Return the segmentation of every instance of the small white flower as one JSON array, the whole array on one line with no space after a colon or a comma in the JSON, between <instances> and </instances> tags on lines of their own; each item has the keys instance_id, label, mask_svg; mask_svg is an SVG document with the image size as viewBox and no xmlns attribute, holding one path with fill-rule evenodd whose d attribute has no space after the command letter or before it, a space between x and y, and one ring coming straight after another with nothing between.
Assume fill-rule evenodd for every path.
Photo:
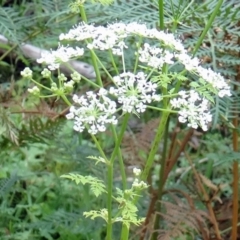
<instances>
[{"instance_id":1,"label":"small white flower","mask_svg":"<svg viewBox=\"0 0 240 240\"><path fill-rule=\"evenodd\" d=\"M81 76L78 72L74 71L75 72L70 75L73 81L77 83L79 83L81 79Z\"/></svg>"},{"instance_id":2,"label":"small white flower","mask_svg":"<svg viewBox=\"0 0 240 240\"><path fill-rule=\"evenodd\" d=\"M178 98L171 99L170 102L173 108L179 108L178 116L179 122L184 123L188 122L188 126L196 129L199 125L205 132L207 130L208 126L208 125L212 120L212 116L209 111L209 103L207 99L205 99L201 98L197 92L191 89L189 93L183 91L179 92L180 97Z\"/></svg>"},{"instance_id":3,"label":"small white flower","mask_svg":"<svg viewBox=\"0 0 240 240\"><path fill-rule=\"evenodd\" d=\"M43 63L47 64L49 69L51 70L55 70L58 69L61 63L65 63L69 61L70 59L81 56L84 54L84 50L82 48L76 47L75 49L71 47L58 46L60 47L56 50L52 50L51 52L44 51L46 52L42 52L41 57L42 58L37 59L38 64L39 63Z\"/></svg>"},{"instance_id":4,"label":"small white flower","mask_svg":"<svg viewBox=\"0 0 240 240\"><path fill-rule=\"evenodd\" d=\"M69 119L74 119L74 130L81 132L87 127L90 134L95 134L99 132L103 132L106 131L106 125L110 123L115 125L117 124L117 120L114 114L116 111L116 103L107 97L107 91L104 89L100 89L98 95L93 92L87 92L85 96L78 97L77 95L73 95L73 100L76 104L76 106L72 106L69 111L69 113L65 116Z\"/></svg>"},{"instance_id":5,"label":"small white flower","mask_svg":"<svg viewBox=\"0 0 240 240\"><path fill-rule=\"evenodd\" d=\"M132 187L138 188L139 186L139 180L138 179L134 179L134 182L132 183Z\"/></svg>"},{"instance_id":6,"label":"small white flower","mask_svg":"<svg viewBox=\"0 0 240 240\"><path fill-rule=\"evenodd\" d=\"M127 73L123 73L118 76L114 77L113 79L117 87L110 87L109 93L117 97L120 104L122 104L122 108L123 112L136 113L140 113L146 111L146 103L150 103L153 101L159 100L162 98L156 94L157 85L147 80L145 74L142 72L137 73L136 75L132 73L128 72Z\"/></svg>"},{"instance_id":7,"label":"small white flower","mask_svg":"<svg viewBox=\"0 0 240 240\"><path fill-rule=\"evenodd\" d=\"M28 89L28 92L34 95L38 96L40 93L40 89L36 86L33 87Z\"/></svg>"},{"instance_id":8,"label":"small white flower","mask_svg":"<svg viewBox=\"0 0 240 240\"><path fill-rule=\"evenodd\" d=\"M148 36L148 32L149 30L145 24L141 24L136 22L133 22L126 25L126 27L127 32L128 32L135 35L139 35L145 37L143 36Z\"/></svg>"},{"instance_id":9,"label":"small white flower","mask_svg":"<svg viewBox=\"0 0 240 240\"><path fill-rule=\"evenodd\" d=\"M134 179L134 181L132 185L133 188L138 188L140 191L140 189L144 189L148 187L148 186L144 181L140 181L140 183L138 179Z\"/></svg>"},{"instance_id":10,"label":"small white flower","mask_svg":"<svg viewBox=\"0 0 240 240\"><path fill-rule=\"evenodd\" d=\"M55 92L58 90L58 86L57 85L55 82L52 82L51 85L51 89L54 93Z\"/></svg>"},{"instance_id":11,"label":"small white flower","mask_svg":"<svg viewBox=\"0 0 240 240\"><path fill-rule=\"evenodd\" d=\"M173 59L174 55L168 51L163 51L163 49L154 46L150 46L147 42L146 44L145 42L144 47L139 49L139 61L146 63L147 63L147 65L160 70L165 63L169 64L173 64L174 63L172 59Z\"/></svg>"},{"instance_id":12,"label":"small white flower","mask_svg":"<svg viewBox=\"0 0 240 240\"><path fill-rule=\"evenodd\" d=\"M50 78L51 76L51 71L50 71L46 68L44 68L44 69L41 73L44 78Z\"/></svg>"},{"instance_id":13,"label":"small white flower","mask_svg":"<svg viewBox=\"0 0 240 240\"><path fill-rule=\"evenodd\" d=\"M69 120L74 119L74 118L75 114L74 116L73 112L71 112L71 109L70 111L66 116L67 119ZM72 107L71 106L71 108L72 108Z\"/></svg>"},{"instance_id":14,"label":"small white flower","mask_svg":"<svg viewBox=\"0 0 240 240\"><path fill-rule=\"evenodd\" d=\"M231 92L230 87L225 80L221 75L222 74L214 72L211 68L206 69L200 66L196 69L196 71L202 79L211 84L214 88L218 90L218 93L219 97L230 96L231 96Z\"/></svg>"},{"instance_id":15,"label":"small white flower","mask_svg":"<svg viewBox=\"0 0 240 240\"><path fill-rule=\"evenodd\" d=\"M32 70L28 67L26 67L22 72L21 70L21 75L24 77L28 78L32 78Z\"/></svg>"},{"instance_id":16,"label":"small white flower","mask_svg":"<svg viewBox=\"0 0 240 240\"><path fill-rule=\"evenodd\" d=\"M63 89L66 90L64 91L68 93L72 92L72 91L74 87L74 82L75 81L71 80L67 82L64 82L63 87Z\"/></svg>"},{"instance_id":17,"label":"small white flower","mask_svg":"<svg viewBox=\"0 0 240 240\"><path fill-rule=\"evenodd\" d=\"M143 189L147 188L149 186L143 181L142 180L139 184L139 186Z\"/></svg>"},{"instance_id":18,"label":"small white flower","mask_svg":"<svg viewBox=\"0 0 240 240\"><path fill-rule=\"evenodd\" d=\"M133 170L134 175L136 176L140 176L141 172L141 169L137 168L134 167Z\"/></svg>"},{"instance_id":19,"label":"small white flower","mask_svg":"<svg viewBox=\"0 0 240 240\"><path fill-rule=\"evenodd\" d=\"M66 76L62 73L58 76L58 79L62 82L68 81L67 80Z\"/></svg>"},{"instance_id":20,"label":"small white flower","mask_svg":"<svg viewBox=\"0 0 240 240\"><path fill-rule=\"evenodd\" d=\"M199 66L200 63L198 58L191 58L188 54L184 52L185 53L176 54L175 57L185 66L186 70L191 71L196 70Z\"/></svg>"}]
</instances>

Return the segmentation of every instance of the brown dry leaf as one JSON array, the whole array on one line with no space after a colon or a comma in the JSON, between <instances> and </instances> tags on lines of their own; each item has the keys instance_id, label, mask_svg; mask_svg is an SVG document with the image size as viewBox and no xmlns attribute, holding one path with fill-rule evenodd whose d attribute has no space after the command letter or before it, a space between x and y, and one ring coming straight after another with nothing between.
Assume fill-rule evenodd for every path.
<instances>
[{"instance_id":1,"label":"brown dry leaf","mask_svg":"<svg viewBox=\"0 0 240 240\"><path fill-rule=\"evenodd\" d=\"M144 154L148 153L149 149L150 151L151 144L155 135L155 131L159 123L160 119L158 117L157 119L153 119L151 120L147 123L141 126L141 127L137 133L130 132L126 132L123 138L122 145L122 149L124 157L128 164L133 165L137 165L141 164L144 160Z\"/></svg>"},{"instance_id":2,"label":"brown dry leaf","mask_svg":"<svg viewBox=\"0 0 240 240\"><path fill-rule=\"evenodd\" d=\"M159 213L163 218L167 227L164 229L158 230L159 236L158 234L158 239L161 240L167 240L186 235L187 233L192 235L193 237L194 232L198 232L200 231L199 224L206 227L206 220L208 220L208 216L207 213L201 210L193 209L192 210L188 204L181 201L181 204L176 204L169 202L161 202L164 207L166 212L164 213ZM205 231L207 228L205 227Z\"/></svg>"},{"instance_id":3,"label":"brown dry leaf","mask_svg":"<svg viewBox=\"0 0 240 240\"><path fill-rule=\"evenodd\" d=\"M198 174L200 177L203 183L209 188L215 192L217 192L219 189L219 187L213 183L213 182L203 175L199 173Z\"/></svg>"}]
</instances>

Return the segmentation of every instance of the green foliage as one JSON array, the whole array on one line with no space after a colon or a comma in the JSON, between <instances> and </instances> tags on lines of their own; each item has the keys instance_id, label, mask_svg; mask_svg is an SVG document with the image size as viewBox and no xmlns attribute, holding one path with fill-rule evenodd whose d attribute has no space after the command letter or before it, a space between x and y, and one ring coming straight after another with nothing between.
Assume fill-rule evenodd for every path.
<instances>
[{"instance_id":1,"label":"green foliage","mask_svg":"<svg viewBox=\"0 0 240 240\"><path fill-rule=\"evenodd\" d=\"M4 197L11 189L19 178L18 177L17 175L13 174L9 177L11 178L4 178L0 180L0 198L4 198Z\"/></svg>"},{"instance_id":2,"label":"green foliage","mask_svg":"<svg viewBox=\"0 0 240 240\"><path fill-rule=\"evenodd\" d=\"M91 156L88 157L88 158L96 161L96 166L100 161L102 163L109 164L109 161L108 160L101 157Z\"/></svg>"},{"instance_id":3,"label":"green foliage","mask_svg":"<svg viewBox=\"0 0 240 240\"><path fill-rule=\"evenodd\" d=\"M99 154L88 138L82 134L74 134L69 123L61 119L54 121L42 117L36 118L10 114L16 107L11 108L11 102L4 105L10 109L0 108L0 119L1 123L0 136L0 167L0 235L2 240L56 239L67 240L104 239L104 226L97 220L93 222L82 218L82 214L93 219L101 216L107 223L106 211L104 207L101 194L106 193L105 179L100 162L109 164L108 160L100 157L87 157ZM5 49L11 49L18 57L13 64L1 61L1 69L3 73L9 72L8 80L1 75L1 81L10 81L10 75L17 81L19 77L11 74L20 57L28 64L28 59L23 58L17 46L24 42L30 42L46 49L58 47L58 36L61 32L65 32L73 25L80 21L78 13L69 11L69 1L40 1L34 0L30 3L23 2L19 6L15 3L11 6L3 2L0 8L0 32L9 39L14 46L4 46ZM238 22L240 18L239 4L237 0L225 1L212 27L196 55L208 66L220 72L230 79L233 85L237 67L240 63L238 55L239 47L237 41L240 34ZM188 1L174 0L165 2L165 25L168 30L181 37L186 47L192 52L217 0L197 1ZM202 141L202 146L195 155L194 163L200 172L212 177L215 184L228 183L224 193L230 196L231 168L232 162L240 159L239 153L233 152L228 141L211 133L208 138ZM115 1L111 6L105 6L86 1L85 6L90 23L105 24L118 20L126 22L139 21L146 23L150 27L156 27L158 23L158 1L136 0ZM163 75L156 79L163 87L174 82L176 77L183 82L195 88L203 87L202 94L210 100L216 102L214 109L214 125L240 113L239 93L236 91L231 99L210 98L205 91L206 87L195 82L189 83L186 77L176 74L171 76L171 81ZM122 222L128 226L132 223L138 226L144 220L138 217L138 208L132 203L133 197L138 194L134 191L127 194L118 188L114 199L118 206L118 211L113 213L113 221ZM188 168L180 178L177 174L170 178L167 186L171 186L176 181L175 176L184 181L192 177L187 160L182 156L179 165ZM102 137L103 144L111 152L112 139L108 137ZM140 139L143 143L150 144L147 134L144 130ZM193 219L191 214L189 220L189 225L181 232L188 231L197 218ZM78 183L83 183L76 186L69 181L59 180L61 175ZM182 211L181 221L184 221L185 213L190 214L195 211ZM16 96L17 101L24 102L22 96ZM208 157L208 162L200 162L202 157ZM139 145L135 145L134 149L139 155ZM134 142L126 142L125 146L130 147ZM75 170L80 174L65 174ZM89 158L96 161L96 165L92 164ZM183 185L177 184L176 188L181 189ZM103 59L108 67L108 59ZM21 95L25 95L22 85ZM89 190L98 198L92 197ZM102 209L97 212L90 209ZM134 151L133 158L138 158ZM116 179L119 173L116 168ZM175 208L169 203L169 208ZM146 200L142 205L147 206Z\"/></svg>"},{"instance_id":4,"label":"green foliage","mask_svg":"<svg viewBox=\"0 0 240 240\"><path fill-rule=\"evenodd\" d=\"M140 226L141 224L144 220L144 218L138 218L138 209L133 200L136 195L136 194L133 189L123 192L121 189L117 189L117 193L118 195L115 200L119 203L119 210L121 213L121 217L117 217L113 220L117 222L122 222L128 227L130 227L130 224L134 224L135 225Z\"/></svg>"},{"instance_id":5,"label":"green foliage","mask_svg":"<svg viewBox=\"0 0 240 240\"><path fill-rule=\"evenodd\" d=\"M0 135L3 135L5 137L10 139L10 140L16 144L18 144L18 141L17 128L16 128L14 123L10 117L10 112L0 107L0 115L1 123L2 123L0 127Z\"/></svg>"},{"instance_id":6,"label":"green foliage","mask_svg":"<svg viewBox=\"0 0 240 240\"><path fill-rule=\"evenodd\" d=\"M19 141L23 143L26 142L37 142L41 143L48 142L50 138L51 139L56 137L56 136L60 131L64 124L64 122L61 118L55 121L50 120L52 119L47 119L45 120L41 118L33 118L35 119L30 119L28 124L26 120L25 123L19 131Z\"/></svg>"},{"instance_id":7,"label":"green foliage","mask_svg":"<svg viewBox=\"0 0 240 240\"><path fill-rule=\"evenodd\" d=\"M88 160L86 157L91 154L97 154L88 141L80 141L79 136L73 135L72 126L68 122L61 120L61 124L54 122L48 122L43 119L34 121L33 118L30 122L26 121L23 125L25 130L24 141L20 141L21 145L16 148L9 143L4 147L0 153L1 164L0 177L0 231L1 239L5 240L22 239L20 240L39 239L56 239L58 235L60 239L64 240L83 239L101 239L101 235L103 230L99 222L94 223L80 219L82 212L92 208L93 205L101 206L101 199L92 198L88 186L75 186L67 181L60 181L59 176L73 170L77 170L83 174L89 174L95 172L101 177L101 170L100 166L96 167L93 162ZM6 139L0 137L0 145L2 146ZM32 129L31 135L28 135L27 129ZM52 132L45 129L51 125ZM13 121L11 113L8 116L9 120ZM29 128L29 123L36 127Z\"/></svg>"},{"instance_id":8,"label":"green foliage","mask_svg":"<svg viewBox=\"0 0 240 240\"><path fill-rule=\"evenodd\" d=\"M71 174L66 174L61 176L62 178L66 178L72 180L73 182L74 180L76 184L78 184L80 183L84 185L87 183L88 184L90 184L90 188L92 192L93 192L96 197L100 196L102 193L106 192L105 186L102 181L95 177L91 176L82 176L78 174L70 173Z\"/></svg>"},{"instance_id":9,"label":"green foliage","mask_svg":"<svg viewBox=\"0 0 240 240\"><path fill-rule=\"evenodd\" d=\"M84 212L83 215L86 217L88 217L93 220L98 217L102 218L103 219L107 222L108 222L108 214L107 209L102 209L98 211L96 211L92 210L88 212Z\"/></svg>"},{"instance_id":10,"label":"green foliage","mask_svg":"<svg viewBox=\"0 0 240 240\"><path fill-rule=\"evenodd\" d=\"M129 228L130 224L134 224L138 226L144 221L144 218L138 218L137 214L138 210L133 201L136 196L138 191L147 187L144 183L139 183L141 184L137 186L133 184L129 190L122 191L120 188L116 188L117 197L113 197L118 204L118 211L111 222L121 222ZM97 178L90 176L82 176L78 174L71 173L60 176L63 178L69 179L73 181L77 184L81 183L81 184L85 185L86 183L90 185L90 188L94 195L97 197L104 193L107 193L105 186L102 181ZM89 218L93 220L96 218L102 218L108 224L108 210L104 208L100 210L92 210L83 213L84 216ZM135 178L135 183L139 184L137 179L137 182ZM95 157L90 157L93 158Z\"/></svg>"}]
</instances>

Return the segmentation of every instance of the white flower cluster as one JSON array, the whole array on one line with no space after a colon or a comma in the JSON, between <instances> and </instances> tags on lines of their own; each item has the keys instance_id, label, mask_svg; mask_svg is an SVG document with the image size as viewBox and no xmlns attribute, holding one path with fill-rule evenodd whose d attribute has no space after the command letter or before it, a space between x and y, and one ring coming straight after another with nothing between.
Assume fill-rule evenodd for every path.
<instances>
[{"instance_id":1,"label":"white flower cluster","mask_svg":"<svg viewBox=\"0 0 240 240\"><path fill-rule=\"evenodd\" d=\"M133 170L133 174L137 177L139 177L142 171L141 170L141 169L134 167Z\"/></svg>"},{"instance_id":2,"label":"white flower cluster","mask_svg":"<svg viewBox=\"0 0 240 240\"><path fill-rule=\"evenodd\" d=\"M66 34L61 34L59 38L61 40L70 40L81 41L91 39L91 43L87 45L88 48L93 49L105 50L112 49L114 54L120 55L122 53L123 49L127 47L124 41L124 39L130 36L134 35L138 35L142 37L155 39L163 42L163 44L171 47L177 51L181 52L185 52L184 47L179 40L175 39L174 35L153 29L148 29L146 25L135 22L126 24L124 23L118 23L110 24L106 27L100 26L88 25L84 23L81 23L73 29L72 29Z\"/></svg>"},{"instance_id":3,"label":"white flower cluster","mask_svg":"<svg viewBox=\"0 0 240 240\"><path fill-rule=\"evenodd\" d=\"M38 64L39 63L43 63L47 64L49 69L51 70L55 70L59 68L61 63L65 63L69 61L70 59L81 56L84 54L84 49L78 47L74 48L67 46L68 47L60 46L59 47L57 50L53 50L50 52L46 51L41 53L41 58L37 59Z\"/></svg>"},{"instance_id":4,"label":"white flower cluster","mask_svg":"<svg viewBox=\"0 0 240 240\"><path fill-rule=\"evenodd\" d=\"M39 96L40 94L40 89L36 86L33 87L28 89L28 92L36 96Z\"/></svg>"},{"instance_id":5,"label":"white flower cluster","mask_svg":"<svg viewBox=\"0 0 240 240\"><path fill-rule=\"evenodd\" d=\"M173 60L174 54L169 52L169 51L153 46L151 46L147 43L145 43L143 48L140 48L139 51L139 61L144 62L142 63L147 63L147 65L152 67L156 69L161 69L165 63L168 64L173 64L174 62Z\"/></svg>"},{"instance_id":6,"label":"white flower cluster","mask_svg":"<svg viewBox=\"0 0 240 240\"><path fill-rule=\"evenodd\" d=\"M86 96L79 97L76 95L73 96L73 101L80 107L70 106L70 112L66 115L67 119L74 119L74 129L79 132L82 132L87 126L89 134L95 134L98 132L102 132L106 130L106 124L117 124L117 120L114 114L116 111L116 103L106 96L108 92L103 88L99 90L98 94L93 93L95 92L90 91L86 93Z\"/></svg>"},{"instance_id":7,"label":"white flower cluster","mask_svg":"<svg viewBox=\"0 0 240 240\"><path fill-rule=\"evenodd\" d=\"M46 68L44 68L44 69L41 73L44 78L50 78L51 76L51 71L50 71Z\"/></svg>"},{"instance_id":8,"label":"white flower cluster","mask_svg":"<svg viewBox=\"0 0 240 240\"><path fill-rule=\"evenodd\" d=\"M190 56L185 53L180 53L182 54L175 54L175 56L185 67L188 71L195 73L199 76L206 82L211 84L218 92L219 97L230 96L231 96L230 86L227 83L221 74L217 73L210 69L203 68L200 64L200 63L199 59L195 58L191 58Z\"/></svg>"},{"instance_id":9,"label":"white flower cluster","mask_svg":"<svg viewBox=\"0 0 240 240\"><path fill-rule=\"evenodd\" d=\"M28 67L26 67L22 72L21 70L21 75L26 78L32 78L32 73L33 73L31 69Z\"/></svg>"},{"instance_id":10,"label":"white flower cluster","mask_svg":"<svg viewBox=\"0 0 240 240\"><path fill-rule=\"evenodd\" d=\"M149 186L143 181L139 181L139 179L135 179L132 185L133 188L136 188L140 190L143 189L145 189Z\"/></svg>"},{"instance_id":11,"label":"white flower cluster","mask_svg":"<svg viewBox=\"0 0 240 240\"><path fill-rule=\"evenodd\" d=\"M74 119L74 129L77 131L82 132L86 126L89 130L88 129L89 133L94 134L98 132L102 132L106 130L106 125L110 123L113 124L117 124L117 120L114 115L117 111L116 102L110 99L107 95L111 95L116 97L118 102L122 105L122 111L130 113L140 113L146 111L146 104L155 101L160 101L161 97L158 95L156 93L157 84L147 81L146 77L143 72L139 72L139 73L135 75L129 72L127 73L123 73L113 78L116 85L115 87L111 87L108 91L102 88L99 90L98 95L90 91L86 93L86 97L84 96L79 97L76 95L74 95L73 100L78 106L72 106L69 113L66 117L69 119Z\"/></svg>"},{"instance_id":12,"label":"white flower cluster","mask_svg":"<svg viewBox=\"0 0 240 240\"><path fill-rule=\"evenodd\" d=\"M113 80L117 87L111 87L109 91L110 93L118 98L118 103L122 104L122 108L123 112L129 112L127 113L134 112L141 113L145 111L147 106L145 106L153 101L161 101L161 96L156 94L157 84L150 82L152 81L147 81L145 74L142 72L138 72L136 75L130 72L126 72L114 77Z\"/></svg>"},{"instance_id":13,"label":"white flower cluster","mask_svg":"<svg viewBox=\"0 0 240 240\"><path fill-rule=\"evenodd\" d=\"M231 96L230 87L221 75L211 70L201 67L199 59L189 56L181 41L175 38L173 34L163 32L156 29L148 29L146 25L135 22L131 23L119 23L108 24L107 26L97 26L81 23L73 28L68 33L59 35L61 40L87 41L87 49L111 50L113 54L122 56L124 49L128 48L126 38L134 36L136 40L139 35L141 40L145 38L159 44L155 46L143 42L143 47L138 43L139 48L136 54L138 60L146 65L159 71L160 72L164 64L173 64L176 62L183 64L186 70L198 77L200 86L201 84L213 94L218 93L219 97ZM74 129L81 132L86 126L90 133L94 134L100 131L105 131L107 123L117 124L116 117L113 116L116 111L116 103L107 96L109 94L113 95L121 105L122 111L135 114L144 112L148 104L154 101L161 101L161 96L156 94L157 88L157 84L147 80L147 78L143 72L133 73L125 72L113 78L115 86L110 88L109 92L105 90L101 89L97 95L92 92L88 92L85 97L80 97L74 96L74 102L80 106L71 106L70 113L66 116L70 119L75 119ZM209 111L209 102L198 94L196 91L192 90L188 93L181 91L178 98L172 99L170 102L173 108L179 109L179 122L189 122L189 126L196 128L200 125L205 131L212 117ZM47 63L50 70L54 70L58 68L62 62L66 62L73 58L83 55L84 50L78 47L74 48L60 46L57 50L50 53L43 53L41 58L37 61ZM80 75L74 74L71 81L67 82L63 79L65 90L70 91L73 87L74 82L80 81ZM31 74L29 71L24 74L30 78ZM45 71L44 75L48 77L49 73Z\"/></svg>"},{"instance_id":14,"label":"white flower cluster","mask_svg":"<svg viewBox=\"0 0 240 240\"><path fill-rule=\"evenodd\" d=\"M208 124L212 121L212 116L209 111L209 103L207 99L202 99L196 91L192 90L189 93L182 91L179 92L180 97L170 100L170 102L173 108L178 108L180 109L178 113L179 115L179 121L183 123L187 122L188 120L188 126L189 126L196 129L199 125L205 132L208 128Z\"/></svg>"},{"instance_id":15,"label":"white flower cluster","mask_svg":"<svg viewBox=\"0 0 240 240\"><path fill-rule=\"evenodd\" d=\"M113 53L118 55L122 54L124 48L127 48L125 41L124 43L125 38L135 35L160 41L163 45L171 48L174 52L170 52L154 46L150 46L148 43L144 43L144 47L139 49L139 60L147 65L160 70L164 63L173 64L175 58L185 66L188 71L196 73L203 79L219 90L219 96L222 97L231 95L230 88L221 75L216 73L210 69L201 68L199 59L193 58L187 54L187 52L180 40L176 39L173 34L160 31L156 29L148 29L146 25L135 22L131 23L124 23L123 22L110 24L107 27L101 26L88 25L84 23L81 23L67 33L60 35L60 40L75 40L77 41L88 40L92 41L86 46L91 49L107 50L111 49Z\"/></svg>"},{"instance_id":16,"label":"white flower cluster","mask_svg":"<svg viewBox=\"0 0 240 240\"><path fill-rule=\"evenodd\" d=\"M133 173L135 176L132 186L133 188L141 190L139 189L146 189L148 186L144 181L140 181L141 169L137 168L133 168Z\"/></svg>"},{"instance_id":17,"label":"white flower cluster","mask_svg":"<svg viewBox=\"0 0 240 240\"><path fill-rule=\"evenodd\" d=\"M212 85L218 92L218 96L221 97L227 96L231 96L231 91L230 87L226 81L221 74L215 72L211 69L210 68L206 69L200 66L197 68L197 72L201 78Z\"/></svg>"}]
</instances>

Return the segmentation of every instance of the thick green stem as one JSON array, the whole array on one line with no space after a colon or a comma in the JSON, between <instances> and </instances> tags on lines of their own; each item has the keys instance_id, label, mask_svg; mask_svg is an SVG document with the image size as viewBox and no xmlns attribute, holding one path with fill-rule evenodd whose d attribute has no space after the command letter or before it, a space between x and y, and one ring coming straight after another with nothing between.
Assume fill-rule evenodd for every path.
<instances>
[{"instance_id":1,"label":"thick green stem","mask_svg":"<svg viewBox=\"0 0 240 240\"><path fill-rule=\"evenodd\" d=\"M158 2L159 10L159 25L161 30L164 30L164 5L163 0L159 0Z\"/></svg>"},{"instance_id":2,"label":"thick green stem","mask_svg":"<svg viewBox=\"0 0 240 240\"><path fill-rule=\"evenodd\" d=\"M107 231L107 235L106 240L112 240L112 200L113 180L113 164L116 156L119 150L120 144L121 144L124 133L127 127L128 120L130 116L129 114L126 114L124 118L123 122L119 136L116 135L116 131L114 127L112 125L112 131L114 135L115 139L115 146L112 154L110 159L110 163L108 167L108 174L107 185L108 183L107 189L108 193L107 202L108 216Z\"/></svg>"},{"instance_id":3,"label":"thick green stem","mask_svg":"<svg viewBox=\"0 0 240 240\"><path fill-rule=\"evenodd\" d=\"M121 149L119 148L118 152L118 156L120 168L121 175L122 181L122 190L125 191L127 187L127 181L125 169L124 163L123 161Z\"/></svg>"},{"instance_id":4,"label":"thick green stem","mask_svg":"<svg viewBox=\"0 0 240 240\"><path fill-rule=\"evenodd\" d=\"M159 171L159 180L158 195L157 212L161 212L161 202L163 194L164 185L165 183L164 178L164 174L166 167L167 148L167 143L169 131L169 121L168 119L166 126L164 136L164 147L161 162L161 167ZM160 214L157 214L155 220L154 226L154 230L160 229L159 228ZM153 234L151 239L153 240L157 240L158 234L158 233L156 230Z\"/></svg>"},{"instance_id":5,"label":"thick green stem","mask_svg":"<svg viewBox=\"0 0 240 240\"><path fill-rule=\"evenodd\" d=\"M142 173L141 178L144 181L146 181L153 164L155 155L157 152L159 148L159 144L164 134L165 129L168 119L170 113L168 112L163 112L162 115L155 138L153 142L151 150L148 158L144 169Z\"/></svg>"},{"instance_id":6,"label":"thick green stem","mask_svg":"<svg viewBox=\"0 0 240 240\"><path fill-rule=\"evenodd\" d=\"M107 233L106 240L112 240L112 198L113 180L113 167L111 162L108 166L108 172L107 177L108 185L107 189L108 193L107 200L108 218L107 229Z\"/></svg>"},{"instance_id":7,"label":"thick green stem","mask_svg":"<svg viewBox=\"0 0 240 240\"><path fill-rule=\"evenodd\" d=\"M121 238L119 239L124 240L128 240L129 233L129 229L124 223L122 229Z\"/></svg>"},{"instance_id":8,"label":"thick green stem","mask_svg":"<svg viewBox=\"0 0 240 240\"><path fill-rule=\"evenodd\" d=\"M61 96L61 97L68 106L71 106L72 105L68 99L63 93Z\"/></svg>"},{"instance_id":9,"label":"thick green stem","mask_svg":"<svg viewBox=\"0 0 240 240\"><path fill-rule=\"evenodd\" d=\"M122 141L123 136L125 131L127 127L128 122L130 115L128 112L127 114L125 114L122 125L120 133L117 139L117 141L114 148L113 152L111 156L110 162L113 162L117 154L119 148ZM115 131L115 130L112 126L112 130Z\"/></svg>"},{"instance_id":10,"label":"thick green stem","mask_svg":"<svg viewBox=\"0 0 240 240\"><path fill-rule=\"evenodd\" d=\"M83 4L82 3L79 7L82 20L86 23L87 23L87 18Z\"/></svg>"},{"instance_id":11,"label":"thick green stem","mask_svg":"<svg viewBox=\"0 0 240 240\"><path fill-rule=\"evenodd\" d=\"M211 27L214 20L217 15L220 8L224 0L219 0L215 8L210 17L208 22L200 36L197 43L196 44L196 45L193 52L193 55L194 57L197 52L203 41L203 40L205 37L207 33Z\"/></svg>"}]
</instances>

